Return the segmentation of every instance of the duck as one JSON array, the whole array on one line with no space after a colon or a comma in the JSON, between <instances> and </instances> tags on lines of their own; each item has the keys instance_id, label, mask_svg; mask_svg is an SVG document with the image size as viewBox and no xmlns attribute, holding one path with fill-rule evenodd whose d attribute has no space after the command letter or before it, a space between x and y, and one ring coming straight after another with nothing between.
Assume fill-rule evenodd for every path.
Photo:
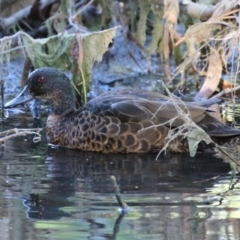
<instances>
[{"instance_id":1,"label":"duck","mask_svg":"<svg viewBox=\"0 0 240 240\"><path fill-rule=\"evenodd\" d=\"M89 101L83 106L77 109L75 104L76 98L74 88L69 78L61 71L55 68L49 67L43 67L33 71L28 78L27 84L21 93L9 102L5 104L6 108L14 107L18 105L34 99L45 99L50 103L51 111L46 122L46 133L51 144L66 148L106 153L137 153L156 152L161 151L168 143L167 152L188 152L188 146L185 136L180 136L169 142L169 132L174 129L177 131L184 123L183 119L179 117L176 105L185 112L189 114L193 122L202 129L213 139L222 139L235 137L240 135L240 130L228 126L211 116L209 108L215 101L183 102L180 100L171 101L171 98L162 94L145 90L137 89L120 89L114 90L104 93Z\"/></svg>"}]
</instances>

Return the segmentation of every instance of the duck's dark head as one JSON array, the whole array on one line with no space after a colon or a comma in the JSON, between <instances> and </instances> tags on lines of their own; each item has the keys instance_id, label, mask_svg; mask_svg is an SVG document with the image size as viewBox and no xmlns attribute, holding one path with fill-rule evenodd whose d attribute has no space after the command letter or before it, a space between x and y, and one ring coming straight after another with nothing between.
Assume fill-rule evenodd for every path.
<instances>
[{"instance_id":1,"label":"duck's dark head","mask_svg":"<svg viewBox=\"0 0 240 240\"><path fill-rule=\"evenodd\" d=\"M52 109L54 114L60 114L67 110L74 108L75 102L75 95L73 87L70 81L66 75L62 72L57 69L48 67L44 67L36 70L31 73L28 79L27 84L21 93L15 98L9 102L5 104L5 108L13 107L20 104L27 102L33 99L33 98L44 99L50 102Z\"/></svg>"}]
</instances>

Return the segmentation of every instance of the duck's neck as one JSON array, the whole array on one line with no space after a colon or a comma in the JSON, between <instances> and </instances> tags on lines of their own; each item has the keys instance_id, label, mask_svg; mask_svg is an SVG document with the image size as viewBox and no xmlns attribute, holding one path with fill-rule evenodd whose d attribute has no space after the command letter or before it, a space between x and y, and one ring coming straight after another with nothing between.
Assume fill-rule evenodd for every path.
<instances>
[{"instance_id":1,"label":"duck's neck","mask_svg":"<svg viewBox=\"0 0 240 240\"><path fill-rule=\"evenodd\" d=\"M75 110L75 96L76 95L72 94L67 95L63 94L51 101L51 104L52 114L56 115L60 115L67 111L74 110Z\"/></svg>"}]
</instances>

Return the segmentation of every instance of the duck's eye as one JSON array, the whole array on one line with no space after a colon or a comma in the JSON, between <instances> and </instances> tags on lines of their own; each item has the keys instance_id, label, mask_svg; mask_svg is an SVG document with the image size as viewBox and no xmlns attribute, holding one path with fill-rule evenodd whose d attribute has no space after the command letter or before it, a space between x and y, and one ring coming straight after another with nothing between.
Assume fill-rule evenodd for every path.
<instances>
[{"instance_id":1,"label":"duck's eye","mask_svg":"<svg viewBox=\"0 0 240 240\"><path fill-rule=\"evenodd\" d=\"M42 75L39 79L38 77L38 82L42 83L45 82L45 79Z\"/></svg>"}]
</instances>

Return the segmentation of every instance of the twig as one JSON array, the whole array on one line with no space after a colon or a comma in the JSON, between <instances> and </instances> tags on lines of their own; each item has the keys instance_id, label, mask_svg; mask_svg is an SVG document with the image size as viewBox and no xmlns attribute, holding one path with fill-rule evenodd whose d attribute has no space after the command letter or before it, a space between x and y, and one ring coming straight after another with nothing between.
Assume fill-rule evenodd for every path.
<instances>
[{"instance_id":1,"label":"twig","mask_svg":"<svg viewBox=\"0 0 240 240\"><path fill-rule=\"evenodd\" d=\"M122 199L120 194L120 190L116 180L115 176L111 176L110 179L112 180L115 192L115 195L119 205L122 211L122 213L127 213L129 209L129 207Z\"/></svg>"},{"instance_id":2,"label":"twig","mask_svg":"<svg viewBox=\"0 0 240 240\"><path fill-rule=\"evenodd\" d=\"M132 59L142 72L145 70L141 67L141 66L139 62L137 60L134 55L129 48L128 44L127 43L126 37L125 36L124 44L129 54L130 58L132 58Z\"/></svg>"},{"instance_id":3,"label":"twig","mask_svg":"<svg viewBox=\"0 0 240 240\"><path fill-rule=\"evenodd\" d=\"M1 109L2 107L2 115L1 113L3 119L4 117L4 80L0 80L0 89L1 87L0 91L2 103Z\"/></svg>"},{"instance_id":4,"label":"twig","mask_svg":"<svg viewBox=\"0 0 240 240\"><path fill-rule=\"evenodd\" d=\"M78 9L77 11L72 17L73 20L76 19L77 16L81 13L90 5L94 2L94 0L90 0L89 2L85 4L82 8Z\"/></svg>"},{"instance_id":5,"label":"twig","mask_svg":"<svg viewBox=\"0 0 240 240\"><path fill-rule=\"evenodd\" d=\"M227 88L223 90L219 93L215 95L211 98L209 99L219 98L224 95L238 90L240 89L240 86L236 86L238 87L231 88Z\"/></svg>"},{"instance_id":6,"label":"twig","mask_svg":"<svg viewBox=\"0 0 240 240\"><path fill-rule=\"evenodd\" d=\"M164 126L168 124L169 122L170 126L171 126L173 122L177 119L178 119L178 116L175 117L165 122L158 124L143 128L143 129L138 130L138 133L140 133L146 130L157 127L162 126ZM175 130L181 127L176 127L178 128L174 128ZM161 108L160 106L159 110ZM159 111L158 109L157 111Z\"/></svg>"},{"instance_id":7,"label":"twig","mask_svg":"<svg viewBox=\"0 0 240 240\"><path fill-rule=\"evenodd\" d=\"M19 46L12 48L8 50L2 51L1 54L4 54L12 52L18 50L26 48L25 46Z\"/></svg>"},{"instance_id":8,"label":"twig","mask_svg":"<svg viewBox=\"0 0 240 240\"><path fill-rule=\"evenodd\" d=\"M0 137L0 142L3 142L12 138L19 136L25 136L29 134L35 134L35 137L33 138L33 142L36 143L41 141L41 136L40 132L42 131L42 128L23 129L14 128L16 129L11 129L6 131L0 132L0 136L4 136L2 137Z\"/></svg>"},{"instance_id":9,"label":"twig","mask_svg":"<svg viewBox=\"0 0 240 240\"><path fill-rule=\"evenodd\" d=\"M125 30L124 32L124 44L129 54L129 55L133 60L142 72L144 71L144 70L140 64L139 62L138 64L138 62L134 55L129 48L128 44L127 43L127 33ZM131 32L129 32L128 33L130 37L134 42L143 52L144 53L146 52L146 48L145 50L144 46L141 45Z\"/></svg>"},{"instance_id":10,"label":"twig","mask_svg":"<svg viewBox=\"0 0 240 240\"><path fill-rule=\"evenodd\" d=\"M234 157L231 156L228 152L223 149L223 147L222 147L217 144L213 142L214 143L216 148L221 152L224 154L231 160L236 164L239 166L240 166L240 164L236 159L235 161Z\"/></svg>"},{"instance_id":11,"label":"twig","mask_svg":"<svg viewBox=\"0 0 240 240\"><path fill-rule=\"evenodd\" d=\"M29 38L32 39L33 39L31 36L26 33L22 31L19 31L14 34L10 36L6 36L0 39L0 43L6 41L10 40L16 37L16 38L22 35L24 35ZM23 47L24 46L19 46L13 49L10 49L13 50L22 49ZM1 52L2 53L8 53L9 49L8 51ZM1 48L1 44L0 46Z\"/></svg>"},{"instance_id":12,"label":"twig","mask_svg":"<svg viewBox=\"0 0 240 240\"><path fill-rule=\"evenodd\" d=\"M206 182L211 180L215 180L221 176L219 175L216 176L211 178L210 178L199 181L195 181L192 183L199 183Z\"/></svg>"},{"instance_id":13,"label":"twig","mask_svg":"<svg viewBox=\"0 0 240 240\"><path fill-rule=\"evenodd\" d=\"M27 83L28 75L32 64L31 59L27 56L26 60L25 58L24 66L22 74L21 83L21 87L24 88Z\"/></svg>"}]
</instances>

